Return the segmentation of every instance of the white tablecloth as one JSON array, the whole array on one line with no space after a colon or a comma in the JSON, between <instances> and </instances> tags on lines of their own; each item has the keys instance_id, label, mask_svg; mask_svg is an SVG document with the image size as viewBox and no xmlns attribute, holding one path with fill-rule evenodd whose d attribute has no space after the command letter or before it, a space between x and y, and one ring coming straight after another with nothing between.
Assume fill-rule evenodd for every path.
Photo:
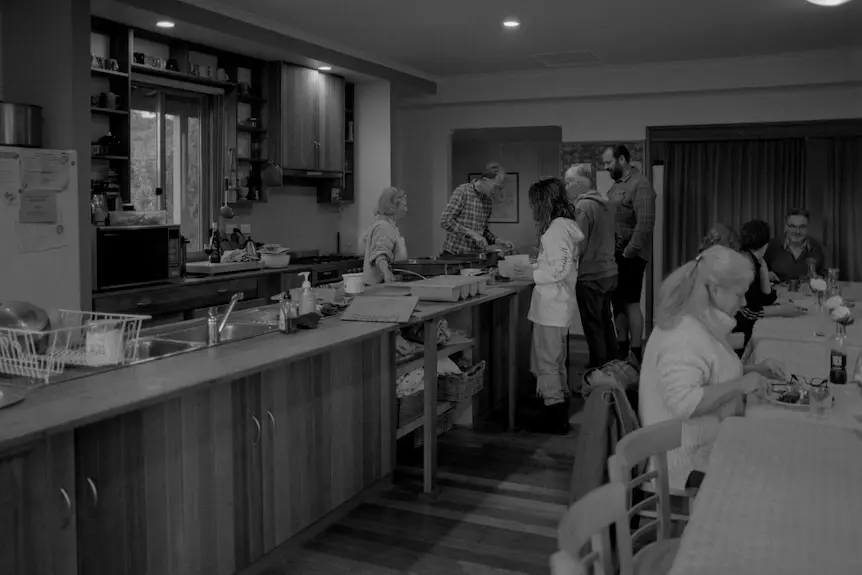
<instances>
[{"instance_id":1,"label":"white tablecloth","mask_svg":"<svg viewBox=\"0 0 862 575\"><path fill-rule=\"evenodd\" d=\"M862 571L862 436L856 431L806 421L746 417L726 419L723 423L710 460L710 466L693 511L670 575L859 575Z\"/></svg>"}]
</instances>

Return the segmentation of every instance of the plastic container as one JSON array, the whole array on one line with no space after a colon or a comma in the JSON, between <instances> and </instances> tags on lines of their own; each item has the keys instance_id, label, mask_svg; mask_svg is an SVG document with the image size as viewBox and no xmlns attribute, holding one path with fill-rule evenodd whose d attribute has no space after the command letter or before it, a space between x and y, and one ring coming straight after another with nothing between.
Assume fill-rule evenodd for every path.
<instances>
[{"instance_id":1,"label":"plastic container","mask_svg":"<svg viewBox=\"0 0 862 575\"><path fill-rule=\"evenodd\" d=\"M364 293L365 289L364 278L364 273L349 273L341 275L344 282L344 288L346 294L354 295Z\"/></svg>"},{"instance_id":2,"label":"plastic container","mask_svg":"<svg viewBox=\"0 0 862 575\"><path fill-rule=\"evenodd\" d=\"M299 299L299 316L316 312L316 296L315 292L311 286L309 279L308 280L310 272L302 272L298 274L304 277Z\"/></svg>"},{"instance_id":3,"label":"plastic container","mask_svg":"<svg viewBox=\"0 0 862 575\"><path fill-rule=\"evenodd\" d=\"M292 257L289 253L283 254L274 254L262 253L260 255L261 261L264 267L273 269L284 268L288 266Z\"/></svg>"}]
</instances>

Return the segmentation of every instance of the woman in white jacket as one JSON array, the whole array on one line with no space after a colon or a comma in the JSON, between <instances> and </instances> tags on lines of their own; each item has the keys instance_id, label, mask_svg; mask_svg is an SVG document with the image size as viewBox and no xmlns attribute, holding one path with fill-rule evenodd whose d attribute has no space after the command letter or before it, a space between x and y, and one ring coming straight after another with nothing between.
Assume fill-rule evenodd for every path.
<instances>
[{"instance_id":1,"label":"woman in white jacket","mask_svg":"<svg viewBox=\"0 0 862 575\"><path fill-rule=\"evenodd\" d=\"M646 426L675 418L683 420L682 446L668 453L670 488L683 490L692 471L704 472L722 419L743 413L747 396L760 393L767 387L769 378L784 379L786 375L776 362L768 360L761 365L743 366L727 338L735 324L734 314L746 303L745 295L754 273L751 261L745 255L716 244L670 274L661 286L656 314L656 325L647 342L641 368L639 387L639 409L642 425Z\"/></svg>"},{"instance_id":2,"label":"woman in white jacket","mask_svg":"<svg viewBox=\"0 0 862 575\"><path fill-rule=\"evenodd\" d=\"M543 399L545 411L537 420L539 431L564 434L568 431L567 340L569 324L574 310L577 305L575 293L578 265L578 245L585 237L575 222L574 208L568 200L564 182L556 178L547 178L532 185L529 191L529 198L540 239L540 252L535 266L519 268L519 275L535 282L528 318L534 324L531 355L531 369L537 379L537 393Z\"/></svg>"}]
</instances>

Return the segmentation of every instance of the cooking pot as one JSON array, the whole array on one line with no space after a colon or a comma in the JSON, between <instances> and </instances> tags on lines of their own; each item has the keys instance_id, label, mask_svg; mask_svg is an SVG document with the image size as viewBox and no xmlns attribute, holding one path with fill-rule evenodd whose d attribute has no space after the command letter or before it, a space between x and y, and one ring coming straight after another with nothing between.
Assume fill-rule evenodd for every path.
<instances>
[{"instance_id":1,"label":"cooking pot","mask_svg":"<svg viewBox=\"0 0 862 575\"><path fill-rule=\"evenodd\" d=\"M0 146L30 147L37 148L42 147L42 135L43 125L42 110L41 106L0 101Z\"/></svg>"}]
</instances>

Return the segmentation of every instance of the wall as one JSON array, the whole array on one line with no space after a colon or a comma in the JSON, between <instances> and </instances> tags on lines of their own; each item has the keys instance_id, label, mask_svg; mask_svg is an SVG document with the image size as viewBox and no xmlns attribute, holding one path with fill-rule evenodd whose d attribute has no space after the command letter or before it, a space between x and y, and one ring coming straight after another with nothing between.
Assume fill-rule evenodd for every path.
<instances>
[{"instance_id":1,"label":"wall","mask_svg":"<svg viewBox=\"0 0 862 575\"><path fill-rule=\"evenodd\" d=\"M862 50L833 53L810 53L770 57L633 67L593 68L480 78L451 79L440 84L440 96L415 100L400 100L394 144L396 158L395 181L411 193L411 211L402 227L413 252L432 253L440 250L444 235L437 222L451 190L451 136L455 129L524 126L561 126L563 141L633 140L645 138L647 126L789 121L862 117Z\"/></svg>"},{"instance_id":2,"label":"wall","mask_svg":"<svg viewBox=\"0 0 862 575\"><path fill-rule=\"evenodd\" d=\"M380 194L383 189L393 184L391 142L392 137L391 118L391 85L385 81L374 81L356 85L354 106L355 112L355 123L354 132L356 155L354 159L355 181L355 200L353 204L344 206L341 224L342 250L346 253L356 253L358 249L358 239L372 222ZM412 195L408 202L408 209L413 200Z\"/></svg>"},{"instance_id":3,"label":"wall","mask_svg":"<svg viewBox=\"0 0 862 575\"><path fill-rule=\"evenodd\" d=\"M452 146L452 176L449 188L453 189L457 186L467 181L468 174L479 172L490 161L498 161L508 173L517 173L519 180L518 207L519 217L517 223L493 223L488 226L494 234L513 243L517 246L536 247L536 232L528 197L528 190L532 183L544 176L559 175L559 159L560 129L550 129L551 134L543 140L541 136L550 131L538 128L538 138L521 141L508 141L498 136L498 130L467 131L487 133L486 138L479 134L464 134L464 131L454 132ZM431 255L437 252L430 252L419 255Z\"/></svg>"}]
</instances>

